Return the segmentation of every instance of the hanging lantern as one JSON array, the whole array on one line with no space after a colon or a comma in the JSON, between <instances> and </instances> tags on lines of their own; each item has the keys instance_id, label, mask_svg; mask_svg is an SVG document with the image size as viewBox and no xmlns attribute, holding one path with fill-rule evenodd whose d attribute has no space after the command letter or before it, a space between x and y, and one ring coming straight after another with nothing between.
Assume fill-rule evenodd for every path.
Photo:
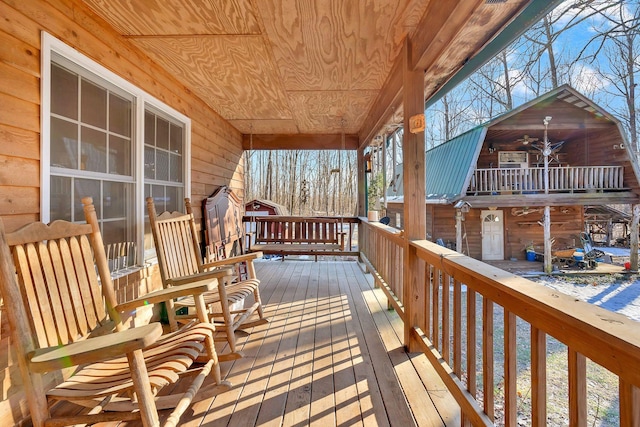
<instances>
[{"instance_id":1,"label":"hanging lantern","mask_svg":"<svg viewBox=\"0 0 640 427\"><path fill-rule=\"evenodd\" d=\"M372 171L372 164L371 153L367 153L364 157L365 167L365 173L371 173Z\"/></svg>"}]
</instances>

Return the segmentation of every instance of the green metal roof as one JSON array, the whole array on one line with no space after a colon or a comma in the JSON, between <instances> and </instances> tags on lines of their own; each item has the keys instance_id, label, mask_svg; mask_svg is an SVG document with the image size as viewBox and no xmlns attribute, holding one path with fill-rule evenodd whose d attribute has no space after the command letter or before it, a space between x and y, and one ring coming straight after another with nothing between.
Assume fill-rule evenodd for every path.
<instances>
[{"instance_id":1,"label":"green metal roof","mask_svg":"<svg viewBox=\"0 0 640 427\"><path fill-rule=\"evenodd\" d=\"M469 184L469 180L475 169L475 164L487 131L486 126L479 126L464 133L426 152L426 200L444 200L451 202L461 197L464 193Z\"/></svg>"}]
</instances>

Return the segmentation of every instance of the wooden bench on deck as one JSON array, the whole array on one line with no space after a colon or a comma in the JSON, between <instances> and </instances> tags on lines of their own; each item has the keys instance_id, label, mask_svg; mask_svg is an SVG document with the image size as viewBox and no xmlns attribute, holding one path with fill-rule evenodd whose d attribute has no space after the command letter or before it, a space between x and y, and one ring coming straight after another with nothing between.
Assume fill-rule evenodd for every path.
<instances>
[{"instance_id":1,"label":"wooden bench on deck","mask_svg":"<svg viewBox=\"0 0 640 427\"><path fill-rule=\"evenodd\" d=\"M345 234L342 230L342 223L339 218L326 218L279 216L257 216L251 218L251 222L255 224L255 233L250 237L249 252L260 251L266 254L281 255L284 261L285 255L314 255L317 262L317 255L350 255L351 253L345 251Z\"/></svg>"}]
</instances>

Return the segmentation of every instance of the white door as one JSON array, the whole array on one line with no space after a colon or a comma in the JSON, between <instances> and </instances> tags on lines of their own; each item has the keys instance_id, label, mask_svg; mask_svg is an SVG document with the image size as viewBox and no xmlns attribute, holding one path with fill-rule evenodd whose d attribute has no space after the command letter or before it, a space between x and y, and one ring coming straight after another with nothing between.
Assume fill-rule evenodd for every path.
<instances>
[{"instance_id":1,"label":"white door","mask_svg":"<svg viewBox=\"0 0 640 427\"><path fill-rule=\"evenodd\" d=\"M503 215L503 211L493 210L481 210L482 232L482 260L504 260L504 238Z\"/></svg>"}]
</instances>

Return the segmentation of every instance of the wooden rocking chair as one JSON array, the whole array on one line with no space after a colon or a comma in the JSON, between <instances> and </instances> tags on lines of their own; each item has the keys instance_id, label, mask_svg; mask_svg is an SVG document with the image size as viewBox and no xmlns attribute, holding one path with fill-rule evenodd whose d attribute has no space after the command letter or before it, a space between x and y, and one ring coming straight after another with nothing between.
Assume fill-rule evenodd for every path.
<instances>
[{"instance_id":1,"label":"wooden rocking chair","mask_svg":"<svg viewBox=\"0 0 640 427\"><path fill-rule=\"evenodd\" d=\"M243 355L236 350L236 330L257 326L269 322L264 316L259 290L259 281L256 276L253 260L262 256L260 252L204 263L203 261L193 214L184 214L180 212L167 212L157 215L152 198L146 198L147 208L163 283L165 288L171 288L177 285L201 280L220 269L242 262L247 262L248 280L234 281L235 276L230 274L215 290L204 294L204 299L209 308L210 322L217 322L226 332L226 338L231 352L218 355L221 361L238 359ZM191 318L190 314L176 315L176 309L183 307L192 308L196 301L191 297L183 297L167 304L167 312L171 329L177 329L178 319ZM245 307L245 298L253 296L253 302L249 307ZM258 319L248 319L256 312Z\"/></svg>"},{"instance_id":2,"label":"wooden rocking chair","mask_svg":"<svg viewBox=\"0 0 640 427\"><path fill-rule=\"evenodd\" d=\"M87 224L76 224L58 220L49 225L34 223L7 234L0 219L0 288L11 329L11 335L23 381L33 424L37 426L56 426L126 420L140 420L144 426L160 426L159 410L174 409L163 425L174 427L191 403L229 388L229 384L221 381L219 365L213 341L214 327L208 320L202 294L213 290L217 282L210 280L197 282L188 287L165 289L147 294L143 298L118 305L116 299L94 207L89 197L83 200ZM200 322L194 322L177 332L163 336L162 326L158 323L127 329L120 313L132 314L134 308L188 295L195 299ZM191 381L174 394L158 393L162 388L183 379ZM71 411L75 405L68 405L64 408L51 408L60 401L71 402L80 406ZM201 389L203 382L211 374L216 383Z\"/></svg>"}]
</instances>

